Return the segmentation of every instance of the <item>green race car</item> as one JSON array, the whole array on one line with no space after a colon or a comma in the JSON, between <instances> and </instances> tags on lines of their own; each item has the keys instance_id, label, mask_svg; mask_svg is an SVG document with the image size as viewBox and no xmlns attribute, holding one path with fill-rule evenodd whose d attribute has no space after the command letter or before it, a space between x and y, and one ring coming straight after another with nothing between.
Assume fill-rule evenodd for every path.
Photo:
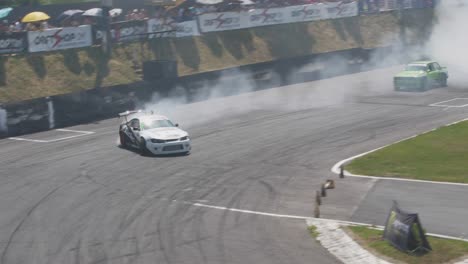
<instances>
[{"instance_id":1,"label":"green race car","mask_svg":"<svg viewBox=\"0 0 468 264\"><path fill-rule=\"evenodd\" d=\"M399 73L394 77L394 89L397 91L423 91L436 86L446 87L447 85L448 73L446 68L440 66L437 62L433 61L419 61L408 64L404 71Z\"/></svg>"}]
</instances>

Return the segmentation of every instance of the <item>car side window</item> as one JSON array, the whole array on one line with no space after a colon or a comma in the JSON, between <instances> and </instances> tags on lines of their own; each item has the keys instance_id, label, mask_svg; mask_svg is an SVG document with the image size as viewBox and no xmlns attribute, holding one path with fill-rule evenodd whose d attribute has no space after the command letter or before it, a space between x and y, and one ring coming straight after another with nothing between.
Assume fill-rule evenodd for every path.
<instances>
[{"instance_id":1,"label":"car side window","mask_svg":"<svg viewBox=\"0 0 468 264\"><path fill-rule=\"evenodd\" d=\"M428 67L430 71L434 71L435 70L433 64L432 63L428 65Z\"/></svg>"},{"instance_id":2,"label":"car side window","mask_svg":"<svg viewBox=\"0 0 468 264\"><path fill-rule=\"evenodd\" d=\"M129 126L134 129L135 128L139 129L140 128L139 121L138 119L133 119L129 122Z\"/></svg>"},{"instance_id":3,"label":"car side window","mask_svg":"<svg viewBox=\"0 0 468 264\"><path fill-rule=\"evenodd\" d=\"M434 66L436 70L441 70L441 68L439 64L438 63L434 63Z\"/></svg>"}]
</instances>

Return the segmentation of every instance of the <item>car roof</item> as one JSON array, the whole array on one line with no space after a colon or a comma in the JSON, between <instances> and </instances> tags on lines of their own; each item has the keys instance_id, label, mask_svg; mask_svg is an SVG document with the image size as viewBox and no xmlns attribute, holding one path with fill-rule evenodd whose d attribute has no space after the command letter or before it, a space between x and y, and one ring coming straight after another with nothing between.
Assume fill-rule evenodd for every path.
<instances>
[{"instance_id":1,"label":"car roof","mask_svg":"<svg viewBox=\"0 0 468 264\"><path fill-rule=\"evenodd\" d=\"M431 63L435 63L437 61L414 61L416 62L412 62L407 65L426 65Z\"/></svg>"},{"instance_id":2,"label":"car roof","mask_svg":"<svg viewBox=\"0 0 468 264\"><path fill-rule=\"evenodd\" d=\"M144 112L136 112L134 113L128 114L126 120L129 121L134 119L145 120L145 121L152 120L170 120L166 116L154 114L152 114ZM126 122L124 118L121 123L125 123Z\"/></svg>"},{"instance_id":3,"label":"car roof","mask_svg":"<svg viewBox=\"0 0 468 264\"><path fill-rule=\"evenodd\" d=\"M152 120L170 120L166 117L161 115L156 115L152 114L154 115L143 115L139 117L138 118L138 119L147 121Z\"/></svg>"}]
</instances>

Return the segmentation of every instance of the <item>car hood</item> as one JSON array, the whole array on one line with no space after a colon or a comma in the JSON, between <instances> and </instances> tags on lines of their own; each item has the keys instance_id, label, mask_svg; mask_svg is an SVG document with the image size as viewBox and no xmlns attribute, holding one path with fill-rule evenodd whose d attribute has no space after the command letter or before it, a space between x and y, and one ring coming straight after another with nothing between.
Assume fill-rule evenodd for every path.
<instances>
[{"instance_id":1,"label":"car hood","mask_svg":"<svg viewBox=\"0 0 468 264\"><path fill-rule=\"evenodd\" d=\"M163 140L176 139L183 137L188 136L188 133L179 128L175 127L164 127L162 128L158 128L146 130L140 132L140 135L146 138L147 139L159 139Z\"/></svg>"},{"instance_id":2,"label":"car hood","mask_svg":"<svg viewBox=\"0 0 468 264\"><path fill-rule=\"evenodd\" d=\"M404 71L399 73L394 77L422 77L426 76L426 72L422 71Z\"/></svg>"}]
</instances>

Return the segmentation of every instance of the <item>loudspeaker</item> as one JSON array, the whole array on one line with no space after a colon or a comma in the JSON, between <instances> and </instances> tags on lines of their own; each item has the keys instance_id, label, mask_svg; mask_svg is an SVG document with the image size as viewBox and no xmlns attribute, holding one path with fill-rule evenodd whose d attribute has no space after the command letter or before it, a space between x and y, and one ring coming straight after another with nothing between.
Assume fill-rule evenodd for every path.
<instances>
[{"instance_id":1,"label":"loudspeaker","mask_svg":"<svg viewBox=\"0 0 468 264\"><path fill-rule=\"evenodd\" d=\"M165 60L155 60L153 61L147 61L143 63L143 79L146 81L155 81L165 79L178 78L177 61Z\"/></svg>"}]
</instances>

